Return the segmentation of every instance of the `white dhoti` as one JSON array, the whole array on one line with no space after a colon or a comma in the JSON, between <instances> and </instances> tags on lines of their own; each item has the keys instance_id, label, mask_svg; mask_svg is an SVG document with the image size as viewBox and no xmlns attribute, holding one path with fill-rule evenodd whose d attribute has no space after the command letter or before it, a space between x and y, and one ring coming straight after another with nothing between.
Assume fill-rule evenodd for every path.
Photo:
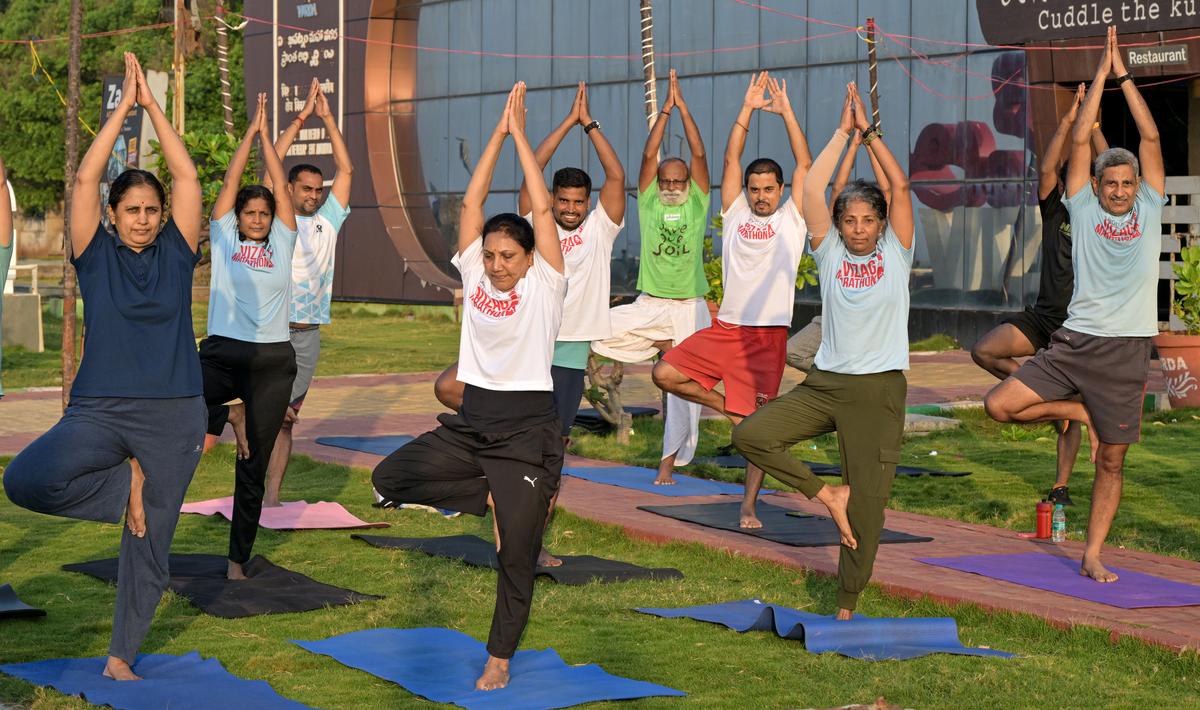
<instances>
[{"instance_id":1,"label":"white dhoti","mask_svg":"<svg viewBox=\"0 0 1200 710\"><path fill-rule=\"evenodd\" d=\"M702 298L680 299L659 298L643 293L632 303L610 309L610 319L613 336L601 341L593 341L591 347L595 353L620 362L635 363L650 359L660 353L653 343L668 340L675 346L694 333L711 325L711 319L707 304ZM675 454L675 463L682 466L690 463L698 444L698 424L702 406L668 393L665 416L662 459Z\"/></svg>"}]
</instances>

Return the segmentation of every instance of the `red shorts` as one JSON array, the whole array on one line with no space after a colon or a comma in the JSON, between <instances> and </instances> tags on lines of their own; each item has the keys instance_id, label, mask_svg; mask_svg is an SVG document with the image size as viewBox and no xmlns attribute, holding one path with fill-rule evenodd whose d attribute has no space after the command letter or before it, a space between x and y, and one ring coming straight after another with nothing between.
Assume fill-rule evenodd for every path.
<instances>
[{"instance_id":1,"label":"red shorts","mask_svg":"<svg viewBox=\"0 0 1200 710\"><path fill-rule=\"evenodd\" d=\"M785 364L788 333L786 326L739 326L713 319L713 325L695 333L665 353L661 359L711 392L718 382L725 382L725 404L727 412L745 417L777 396Z\"/></svg>"}]
</instances>

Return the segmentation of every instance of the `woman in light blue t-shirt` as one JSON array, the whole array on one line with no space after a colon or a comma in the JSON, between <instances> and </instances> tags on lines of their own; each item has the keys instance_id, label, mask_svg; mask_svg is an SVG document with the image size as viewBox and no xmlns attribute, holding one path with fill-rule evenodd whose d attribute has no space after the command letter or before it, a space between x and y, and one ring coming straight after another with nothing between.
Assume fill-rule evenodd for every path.
<instances>
[{"instance_id":1,"label":"woman in light blue t-shirt","mask_svg":"<svg viewBox=\"0 0 1200 710\"><path fill-rule=\"evenodd\" d=\"M850 83L838 128L811 168L803 184L803 209L809 229L809 247L819 267L822 302L822 342L805 382L759 409L734 429L733 442L749 461L827 506L841 536L837 619L850 619L858 597L870 577L883 524L884 512L900 451L904 420L908 358L909 273L912 261L914 222L908 179L875 127L871 127L854 83ZM825 195L839 158L855 128L863 133L862 141L886 177L888 196L874 183L855 181L839 192L830 211ZM835 431L838 435L843 485L826 485L788 451L798 442Z\"/></svg>"},{"instance_id":2,"label":"woman in light blue t-shirt","mask_svg":"<svg viewBox=\"0 0 1200 710\"><path fill-rule=\"evenodd\" d=\"M289 339L288 321L292 256L298 231L283 166L267 133L266 94L259 94L257 112L229 166L210 221L211 265L208 336L199 346L205 397L208 407L210 444L229 421L237 432L238 446L229 551L228 578L244 579L242 565L250 559L261 513L267 465L287 407L296 370L295 354ZM261 185L239 187L256 137L275 192ZM233 413L226 403L235 398L243 401Z\"/></svg>"}]
</instances>

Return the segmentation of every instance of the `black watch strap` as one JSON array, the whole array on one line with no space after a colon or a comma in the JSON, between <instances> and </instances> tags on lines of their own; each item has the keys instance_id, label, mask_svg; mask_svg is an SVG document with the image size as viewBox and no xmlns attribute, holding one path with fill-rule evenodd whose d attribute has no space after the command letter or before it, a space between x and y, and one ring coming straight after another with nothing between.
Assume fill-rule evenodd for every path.
<instances>
[{"instance_id":1,"label":"black watch strap","mask_svg":"<svg viewBox=\"0 0 1200 710\"><path fill-rule=\"evenodd\" d=\"M584 127L585 133L590 133L592 130L600 128L600 121L594 120Z\"/></svg>"}]
</instances>

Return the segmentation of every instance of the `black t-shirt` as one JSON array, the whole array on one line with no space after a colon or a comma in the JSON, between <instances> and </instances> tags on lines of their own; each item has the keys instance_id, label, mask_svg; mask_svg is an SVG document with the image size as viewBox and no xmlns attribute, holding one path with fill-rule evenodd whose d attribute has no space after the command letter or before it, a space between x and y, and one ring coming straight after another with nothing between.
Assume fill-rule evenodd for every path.
<instances>
[{"instance_id":1,"label":"black t-shirt","mask_svg":"<svg viewBox=\"0 0 1200 710\"><path fill-rule=\"evenodd\" d=\"M1067 207L1063 202L1061 190L1056 186L1046 198L1039 201L1039 208L1042 219L1042 254L1039 293L1032 310L1061 322L1066 319L1068 306L1073 293L1074 278L1072 260L1071 224Z\"/></svg>"}]
</instances>

